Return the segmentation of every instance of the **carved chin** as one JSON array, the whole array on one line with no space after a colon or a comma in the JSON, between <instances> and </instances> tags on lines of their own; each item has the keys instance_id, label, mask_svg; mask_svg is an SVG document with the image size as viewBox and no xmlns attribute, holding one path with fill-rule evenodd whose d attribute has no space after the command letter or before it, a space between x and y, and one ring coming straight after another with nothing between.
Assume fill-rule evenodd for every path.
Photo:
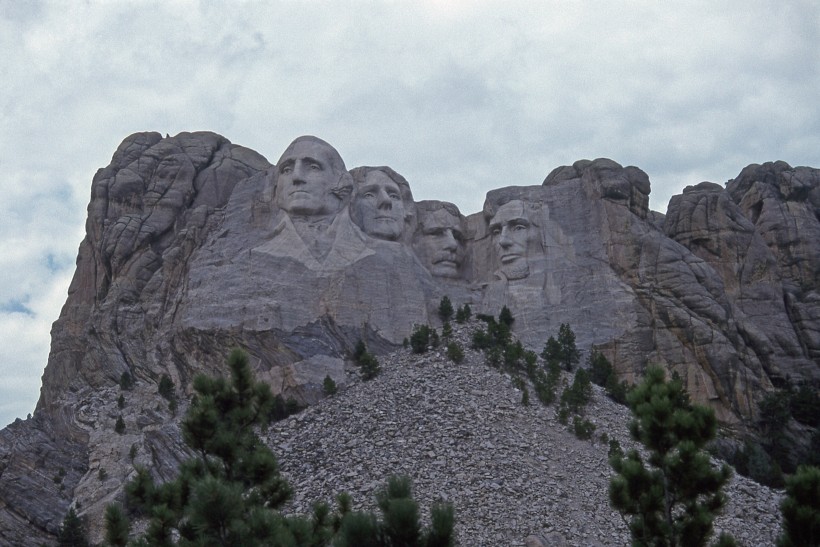
<instances>
[{"instance_id":1,"label":"carved chin","mask_svg":"<svg viewBox=\"0 0 820 547\"><path fill-rule=\"evenodd\" d=\"M519 260L514 263L503 265L501 271L506 277L509 280L515 280L524 278L529 275L529 268L528 263L524 260Z\"/></svg>"},{"instance_id":2,"label":"carved chin","mask_svg":"<svg viewBox=\"0 0 820 547\"><path fill-rule=\"evenodd\" d=\"M442 261L436 263L431 266L430 270L433 275L438 277L459 278L458 264L451 261Z\"/></svg>"}]
</instances>

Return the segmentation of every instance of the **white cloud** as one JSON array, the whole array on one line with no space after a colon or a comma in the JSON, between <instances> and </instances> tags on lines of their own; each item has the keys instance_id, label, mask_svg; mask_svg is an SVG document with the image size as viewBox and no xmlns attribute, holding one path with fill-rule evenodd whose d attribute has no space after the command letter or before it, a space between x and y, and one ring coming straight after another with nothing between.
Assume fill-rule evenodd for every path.
<instances>
[{"instance_id":1,"label":"white cloud","mask_svg":"<svg viewBox=\"0 0 820 547\"><path fill-rule=\"evenodd\" d=\"M521 2L430 0L416 3L310 2L245 3L213 2L0 3L0 110L4 123L0 143L0 303L24 302L35 314L1 313L0 376L21 389L3 393L0 423L32 408L48 348L48 326L58 316L81 237L91 178L107 162L122 139L133 132L213 130L274 160L294 137L314 133L337 146L349 167L365 164L390 164L409 179L416 199L447 199L467 213L478 212L488 189L511 184L538 184L556 166L602 156L643 168L652 180L651 207L663 210L670 196L703 179L723 183L749 163L781 159L794 164L820 165L820 115L815 94L820 87L820 8L814 1L694 3L614 2Z\"/></svg>"}]
</instances>

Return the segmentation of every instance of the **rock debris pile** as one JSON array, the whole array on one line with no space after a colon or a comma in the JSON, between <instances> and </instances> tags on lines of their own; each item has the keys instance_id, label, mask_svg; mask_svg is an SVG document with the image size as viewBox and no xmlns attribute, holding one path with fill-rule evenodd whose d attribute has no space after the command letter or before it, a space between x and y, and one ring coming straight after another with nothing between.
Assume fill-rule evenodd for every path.
<instances>
[{"instance_id":1,"label":"rock debris pile","mask_svg":"<svg viewBox=\"0 0 820 547\"><path fill-rule=\"evenodd\" d=\"M405 349L381 358L382 373L372 381L362 382L354 379L341 393L270 427L266 438L277 454L284 474L296 493L286 511L307 514L315 501L333 502L336 495L345 490L353 496L355 507L375 510L374 494L393 473L411 477L423 516L428 517L430 504L443 500L455 504L457 537L461 545L523 545L527 535L541 536L547 545L564 540L566 545L627 545L630 537L624 521L609 505L607 491L612 472L608 462L608 445L600 440L601 433L618 440L624 448L631 446L627 430L630 410L609 400L597 386L585 415L597 426L593 441L581 441L556 420L555 407L544 407L533 396L531 406L524 406L510 376L485 364L483 354L469 348L470 334L479 324L455 325L453 337L464 346L466 358L461 365L447 360L442 347L418 356ZM782 494L735 475L728 489L729 505L716 523L716 530L730 532L744 544L773 544L780 530L779 502Z\"/></svg>"}]
</instances>

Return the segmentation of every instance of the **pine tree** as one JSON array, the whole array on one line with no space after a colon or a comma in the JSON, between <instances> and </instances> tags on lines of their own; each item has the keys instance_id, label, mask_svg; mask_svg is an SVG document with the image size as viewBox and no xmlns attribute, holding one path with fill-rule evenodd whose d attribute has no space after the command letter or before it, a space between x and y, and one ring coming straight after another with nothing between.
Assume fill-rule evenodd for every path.
<instances>
[{"instance_id":1,"label":"pine tree","mask_svg":"<svg viewBox=\"0 0 820 547\"><path fill-rule=\"evenodd\" d=\"M442 296L438 310L438 314L440 318L443 322L448 322L452 318L454 313L454 309L450 300L448 296Z\"/></svg>"},{"instance_id":2,"label":"pine tree","mask_svg":"<svg viewBox=\"0 0 820 547\"><path fill-rule=\"evenodd\" d=\"M649 455L647 464L635 449L624 456L614 455L610 461L617 474L610 483L610 499L613 507L630 518L629 526L634 546L704 546L712 531L713 518L726 502L721 489L730 476L730 468L713 469L708 456L702 449L715 435L717 423L713 411L703 406L691 404L679 378L666 382L664 371L659 367L649 367L643 382L630 392L628 399L634 418L630 425L631 436L643 444ZM731 538L721 537L721 544L732 544Z\"/></svg>"},{"instance_id":3,"label":"pine tree","mask_svg":"<svg viewBox=\"0 0 820 547\"><path fill-rule=\"evenodd\" d=\"M786 480L786 496L781 505L784 532L778 542L778 547L807 547L820 545L820 468L809 466L800 466L795 474Z\"/></svg>"},{"instance_id":4,"label":"pine tree","mask_svg":"<svg viewBox=\"0 0 820 547\"><path fill-rule=\"evenodd\" d=\"M59 547L88 547L89 543L85 531L84 527L73 506L69 510L64 519L57 538Z\"/></svg>"},{"instance_id":5,"label":"pine tree","mask_svg":"<svg viewBox=\"0 0 820 547\"><path fill-rule=\"evenodd\" d=\"M574 365L577 365L580 361L580 352L576 346L576 338L574 333L568 324L562 323L559 328L557 343L560 347L560 359L566 371L571 371Z\"/></svg>"},{"instance_id":6,"label":"pine tree","mask_svg":"<svg viewBox=\"0 0 820 547\"><path fill-rule=\"evenodd\" d=\"M431 526L427 529L421 529L418 505L412 497L411 484L407 477L393 476L388 479L388 484L376 494L377 503L382 515L381 520L374 514L347 511L343 511L338 535L334 543L335 547L390 547L451 547L454 543L454 510L450 504L435 504L431 510Z\"/></svg>"},{"instance_id":7,"label":"pine tree","mask_svg":"<svg viewBox=\"0 0 820 547\"><path fill-rule=\"evenodd\" d=\"M254 380L246 354L236 349L228 358L231 380L199 376L193 381L196 395L182 424L183 438L197 456L181 464L179 478L157 486L146 469L138 468L137 477L126 486L127 501L131 507L149 518L147 530L141 540L152 545L174 545L178 543L250 545L296 543L296 533L310 528L310 523L283 517L274 510L287 500L291 491L285 480L281 478L275 456L254 432L254 427L265 423L274 399L268 385ZM108 518L108 533L115 537L122 537L113 525L121 525L117 518Z\"/></svg>"}]
</instances>

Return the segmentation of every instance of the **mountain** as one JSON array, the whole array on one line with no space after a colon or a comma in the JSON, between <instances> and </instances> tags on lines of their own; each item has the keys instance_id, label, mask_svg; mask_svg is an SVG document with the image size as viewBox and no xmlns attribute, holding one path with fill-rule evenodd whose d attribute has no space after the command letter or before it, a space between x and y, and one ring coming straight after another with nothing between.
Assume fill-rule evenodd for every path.
<instances>
[{"instance_id":1,"label":"mountain","mask_svg":"<svg viewBox=\"0 0 820 547\"><path fill-rule=\"evenodd\" d=\"M502 188L489 192L482 212L465 216L447 202L414 201L409 182L389 167L358 167L349 171L335 148L315 137L296 138L274 166L259 154L210 132L163 137L157 133L138 133L125 139L108 165L94 176L87 223L67 301L52 331L52 347L34 417L16 422L0 432L0 533L11 542L34 545L53 536L72 502L88 520L99 522L104 505L117 497L134 460L149 465L158 478L171 477L184 452L177 426L196 373L220 374L231 348L242 347L250 354L256 373L284 396L314 405L322 399L321 382L328 375L343 387L348 381L347 355L360 338L378 355L395 351L417 323L441 326L435 311L442 296L493 315L506 304L515 316L514 334L527 346L539 350L563 322L573 326L581 350L597 349L612 362L621 378L634 382L649 363L681 374L694 401L710 405L727 428L741 431L755 424L759 399L787 382L820 383L820 247L820 170L777 162L748 166L724 187L704 182L671 199L666 216L648 210L649 178L642 170L606 159L582 160L553 170L540 185ZM114 431L120 415L126 428L121 436ZM123 377L134 380L132 389L121 389Z\"/></svg>"}]
</instances>

